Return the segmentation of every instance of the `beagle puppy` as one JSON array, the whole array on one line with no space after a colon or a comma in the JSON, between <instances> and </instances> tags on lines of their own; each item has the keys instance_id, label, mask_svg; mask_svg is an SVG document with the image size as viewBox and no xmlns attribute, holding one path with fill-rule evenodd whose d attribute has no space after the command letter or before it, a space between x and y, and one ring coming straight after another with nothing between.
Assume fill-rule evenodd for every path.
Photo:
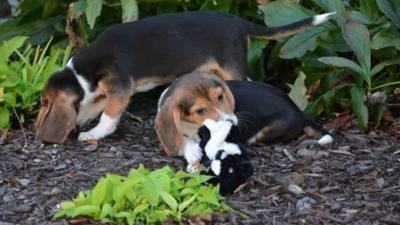
<instances>
[{"instance_id":1,"label":"beagle puppy","mask_svg":"<svg viewBox=\"0 0 400 225\"><path fill-rule=\"evenodd\" d=\"M89 131L80 133L78 139L82 141L93 139L100 139L114 132L122 113L128 104L131 96L135 93L146 91L160 85L172 82L178 76L194 71L215 72L221 78L225 80L241 80L245 78L247 50L250 37L255 37L267 39L276 39L285 37L326 21L332 13L319 15L281 27L271 28L258 25L232 15L213 12L185 12L152 17L133 22L115 25L108 28L89 46L81 50L70 59L66 67L61 71L57 72L50 77L42 93L41 100L41 108L36 123L37 133L37 139L46 143L63 143L72 129L77 125L81 126L101 114L99 123Z\"/></svg>"},{"instance_id":2,"label":"beagle puppy","mask_svg":"<svg viewBox=\"0 0 400 225\"><path fill-rule=\"evenodd\" d=\"M218 75L199 72L193 72L178 79L167 89L162 94L158 103L158 111L155 121L155 130L167 155L178 153L182 154L188 163L187 171L194 172L202 157L201 150L198 146L199 139L197 131L207 118L216 121L227 120L238 126L239 132L238 138L244 143L264 142L269 143L285 141L293 139L305 132L309 136L320 138L318 143L327 144L333 141L332 137L317 124L306 116L291 100L284 92L270 85L253 81L223 81Z\"/></svg>"}]
</instances>

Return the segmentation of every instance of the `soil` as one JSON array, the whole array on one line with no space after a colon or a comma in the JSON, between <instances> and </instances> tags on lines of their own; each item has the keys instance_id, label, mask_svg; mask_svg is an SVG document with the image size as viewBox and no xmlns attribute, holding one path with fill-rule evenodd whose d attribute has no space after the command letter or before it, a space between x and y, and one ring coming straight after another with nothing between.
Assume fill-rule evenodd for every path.
<instances>
[{"instance_id":1,"label":"soil","mask_svg":"<svg viewBox=\"0 0 400 225\"><path fill-rule=\"evenodd\" d=\"M375 131L365 134L356 129L349 129L345 131L338 131L334 133L335 143L329 147L322 147L312 143L310 139L304 137L285 144L264 145L260 144L249 146L253 164L256 171L245 187L226 199L231 206L247 214L249 218L244 220L237 216L213 216L214 224L376 224L400 224L400 155L399 140L385 132ZM128 111L124 115L116 132L96 145L76 142L77 131L73 134L65 144L41 146L34 138L33 122L24 129L27 140L25 140L22 130L11 130L0 139L0 225L29 224L91 224L88 220L69 221L61 219L56 220L51 217L61 200L72 200L80 190L91 188L100 177L110 172L126 175L130 168L136 167L141 163L153 169L168 165L177 169L184 169L184 161L181 157L171 158L164 155L153 129L153 121L156 111L156 99L148 95L134 96ZM143 121L137 121L132 115L139 116ZM201 224L198 219L194 224Z\"/></svg>"}]
</instances>

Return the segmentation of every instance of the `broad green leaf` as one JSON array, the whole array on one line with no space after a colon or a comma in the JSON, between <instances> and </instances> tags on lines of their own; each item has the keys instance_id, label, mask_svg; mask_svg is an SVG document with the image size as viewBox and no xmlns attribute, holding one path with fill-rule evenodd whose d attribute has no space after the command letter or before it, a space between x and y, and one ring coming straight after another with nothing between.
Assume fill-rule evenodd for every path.
<instances>
[{"instance_id":1,"label":"broad green leaf","mask_svg":"<svg viewBox=\"0 0 400 225\"><path fill-rule=\"evenodd\" d=\"M196 194L196 190L192 188L185 188L181 190L180 194L181 196L192 195Z\"/></svg>"},{"instance_id":2,"label":"broad green leaf","mask_svg":"<svg viewBox=\"0 0 400 225\"><path fill-rule=\"evenodd\" d=\"M384 104L375 104L377 105L373 105L370 107L372 114L373 114L376 125L377 126L379 126L384 112L386 108Z\"/></svg>"},{"instance_id":3,"label":"broad green leaf","mask_svg":"<svg viewBox=\"0 0 400 225\"><path fill-rule=\"evenodd\" d=\"M377 3L379 8L392 22L397 28L400 28L400 4L398 0L377 0Z\"/></svg>"},{"instance_id":4,"label":"broad green leaf","mask_svg":"<svg viewBox=\"0 0 400 225\"><path fill-rule=\"evenodd\" d=\"M327 12L336 12L340 13L345 11L345 7L342 0L312 0L316 3Z\"/></svg>"},{"instance_id":5,"label":"broad green leaf","mask_svg":"<svg viewBox=\"0 0 400 225\"><path fill-rule=\"evenodd\" d=\"M338 29L334 29L336 30L330 30L321 34L316 38L316 42L318 46L322 47L330 51L341 52L349 52L350 50L343 38L343 36L340 30Z\"/></svg>"},{"instance_id":6,"label":"broad green leaf","mask_svg":"<svg viewBox=\"0 0 400 225\"><path fill-rule=\"evenodd\" d=\"M9 104L11 106L15 106L17 103L17 97L16 93L12 92L8 92L6 93L2 96L0 96L0 98L3 98L5 103Z\"/></svg>"},{"instance_id":7,"label":"broad green leaf","mask_svg":"<svg viewBox=\"0 0 400 225\"><path fill-rule=\"evenodd\" d=\"M83 205L85 206L80 206L76 208L75 209L72 214L72 217L75 217L79 215L84 216L90 216L94 214L100 213L101 211L99 207L100 206L88 205Z\"/></svg>"},{"instance_id":8,"label":"broad green leaf","mask_svg":"<svg viewBox=\"0 0 400 225\"><path fill-rule=\"evenodd\" d=\"M189 209L188 210L188 215L192 216L199 215L203 215L208 213L209 211L210 213L210 209L208 205L204 203L201 203L194 207L192 207Z\"/></svg>"},{"instance_id":9,"label":"broad green leaf","mask_svg":"<svg viewBox=\"0 0 400 225\"><path fill-rule=\"evenodd\" d=\"M136 0L121 0L122 12L122 20L125 24L125 22L136 21L138 18L139 14L137 2Z\"/></svg>"},{"instance_id":10,"label":"broad green leaf","mask_svg":"<svg viewBox=\"0 0 400 225\"><path fill-rule=\"evenodd\" d=\"M356 55L358 60L362 67L366 75L370 72L371 66L370 39L368 29L364 26L348 20L345 24L343 30L343 36L350 49L352 49Z\"/></svg>"},{"instance_id":11,"label":"broad green leaf","mask_svg":"<svg viewBox=\"0 0 400 225\"><path fill-rule=\"evenodd\" d=\"M1 107L0 108L0 126L1 128L5 128L9 125L10 121L10 111L6 108L3 106Z\"/></svg>"},{"instance_id":12,"label":"broad green leaf","mask_svg":"<svg viewBox=\"0 0 400 225\"><path fill-rule=\"evenodd\" d=\"M28 37L22 36L16 36L2 43L0 47L0 64L6 64L8 60L8 59L11 55L14 52L18 49L23 45L27 38Z\"/></svg>"},{"instance_id":13,"label":"broad green leaf","mask_svg":"<svg viewBox=\"0 0 400 225\"><path fill-rule=\"evenodd\" d=\"M155 211L151 213L150 218L152 218L156 221L158 221L162 222L166 220L169 216L173 216L174 213L170 210L155 210Z\"/></svg>"},{"instance_id":14,"label":"broad green leaf","mask_svg":"<svg viewBox=\"0 0 400 225\"><path fill-rule=\"evenodd\" d=\"M204 0L203 4L201 5L200 10L210 11L229 12L229 10L232 4L232 0L217 0L219 1L213 0Z\"/></svg>"},{"instance_id":15,"label":"broad green leaf","mask_svg":"<svg viewBox=\"0 0 400 225\"><path fill-rule=\"evenodd\" d=\"M400 50L400 32L399 32L394 29L383 29L381 30L373 36L371 43L371 48L374 49L379 49L389 47L394 47L398 50Z\"/></svg>"},{"instance_id":16,"label":"broad green leaf","mask_svg":"<svg viewBox=\"0 0 400 225\"><path fill-rule=\"evenodd\" d=\"M323 94L324 108L324 112L325 114L328 118L332 116L333 111L333 107L336 94L336 89L332 89L327 92Z\"/></svg>"},{"instance_id":17,"label":"broad green leaf","mask_svg":"<svg viewBox=\"0 0 400 225\"><path fill-rule=\"evenodd\" d=\"M315 118L322 113L324 109L324 105L322 99L323 98L319 98L315 100L314 100L309 103L307 109L306 107L305 113L309 116L313 118Z\"/></svg>"},{"instance_id":18,"label":"broad green leaf","mask_svg":"<svg viewBox=\"0 0 400 225\"><path fill-rule=\"evenodd\" d=\"M250 47L248 50L247 60L247 64L249 69L250 76L251 76L253 80L261 81L264 80L264 70L263 72L264 67L262 58L263 54L263 51L266 46L268 42L264 40L258 39L252 38L254 39L251 39Z\"/></svg>"},{"instance_id":19,"label":"broad green leaf","mask_svg":"<svg viewBox=\"0 0 400 225\"><path fill-rule=\"evenodd\" d=\"M154 183L150 178L146 177L145 177L142 182L143 187L143 191L142 189L144 195L151 205L154 206L158 205L159 201L159 193L157 188Z\"/></svg>"},{"instance_id":20,"label":"broad green leaf","mask_svg":"<svg viewBox=\"0 0 400 225\"><path fill-rule=\"evenodd\" d=\"M66 202L62 202L60 205L61 208L64 209L68 209L75 208L76 206L76 204L70 201L64 201Z\"/></svg>"},{"instance_id":21,"label":"broad green leaf","mask_svg":"<svg viewBox=\"0 0 400 225\"><path fill-rule=\"evenodd\" d=\"M315 13L299 5L295 4L288 0L278 0L259 7L264 13L264 21L267 26L274 27L286 25L295 22L302 20L314 15Z\"/></svg>"},{"instance_id":22,"label":"broad green leaf","mask_svg":"<svg viewBox=\"0 0 400 225\"><path fill-rule=\"evenodd\" d=\"M400 58L396 58L398 59L393 59L385 61L382 62L378 64L374 67L373 68L371 72L371 77L372 77L378 73L384 68L387 66L391 65L400 64Z\"/></svg>"},{"instance_id":23,"label":"broad green leaf","mask_svg":"<svg viewBox=\"0 0 400 225\"><path fill-rule=\"evenodd\" d=\"M180 203L178 207L178 211L181 212L184 210L191 204L195 201L198 196L196 193L195 195L194 195L191 197L185 200L181 203Z\"/></svg>"},{"instance_id":24,"label":"broad green leaf","mask_svg":"<svg viewBox=\"0 0 400 225\"><path fill-rule=\"evenodd\" d=\"M86 17L89 25L91 29L93 29L95 24L96 19L101 13L102 8L103 0L88 0L86 1L87 5L85 12L86 12Z\"/></svg>"},{"instance_id":25,"label":"broad green leaf","mask_svg":"<svg viewBox=\"0 0 400 225\"><path fill-rule=\"evenodd\" d=\"M331 57L322 57L318 59L320 61L326 64L331 65L336 67L345 68L349 69L356 73L354 76L356 80L361 83L362 80L368 80L370 79L368 77L364 75L364 73L362 69L359 65L352 61L348 59L341 57L333 56L329 56ZM361 81L360 77L358 76L362 76L363 77Z\"/></svg>"},{"instance_id":26,"label":"broad green leaf","mask_svg":"<svg viewBox=\"0 0 400 225\"><path fill-rule=\"evenodd\" d=\"M347 17L351 19L351 20L361 24L370 25L368 24L373 24L377 23L377 22L371 19L367 16L357 11L350 11L347 13Z\"/></svg>"},{"instance_id":27,"label":"broad green leaf","mask_svg":"<svg viewBox=\"0 0 400 225\"><path fill-rule=\"evenodd\" d=\"M165 203L167 203L170 208L175 211L177 209L178 205L178 204L175 198L170 194L164 191L163 190L160 194L161 197Z\"/></svg>"},{"instance_id":28,"label":"broad green leaf","mask_svg":"<svg viewBox=\"0 0 400 225\"><path fill-rule=\"evenodd\" d=\"M296 35L292 37L285 43L280 52L280 57L283 58L288 59L297 58L302 56L308 51L312 51L313 49L314 51L317 46L316 41L316 37L323 32L326 31L326 28L320 26L311 29L306 32L301 33Z\"/></svg>"},{"instance_id":29,"label":"broad green leaf","mask_svg":"<svg viewBox=\"0 0 400 225\"><path fill-rule=\"evenodd\" d=\"M92 194L91 204L96 206L100 206L103 202L105 198L106 194L106 190L107 188L108 182L105 178L101 178L98 182L93 191Z\"/></svg>"},{"instance_id":30,"label":"broad green leaf","mask_svg":"<svg viewBox=\"0 0 400 225\"><path fill-rule=\"evenodd\" d=\"M134 215L135 213L135 215L140 213L144 211L149 208L149 204L145 203L143 204L142 204L136 207L135 208L133 212Z\"/></svg>"},{"instance_id":31,"label":"broad green leaf","mask_svg":"<svg viewBox=\"0 0 400 225\"><path fill-rule=\"evenodd\" d=\"M366 99L364 91L364 89L356 85L354 85L351 90L350 92L351 96L352 106L353 110L356 115L359 127L365 131L368 127L368 109L366 105L365 104Z\"/></svg>"},{"instance_id":32,"label":"broad green leaf","mask_svg":"<svg viewBox=\"0 0 400 225\"><path fill-rule=\"evenodd\" d=\"M83 191L79 192L79 193L75 200L75 203L79 206L86 204L87 200L85 193Z\"/></svg>"},{"instance_id":33,"label":"broad green leaf","mask_svg":"<svg viewBox=\"0 0 400 225\"><path fill-rule=\"evenodd\" d=\"M220 203L219 203L218 199L212 190L208 187L201 187L199 191L199 195L198 199L203 202L206 202L214 205L219 206Z\"/></svg>"},{"instance_id":34,"label":"broad green leaf","mask_svg":"<svg viewBox=\"0 0 400 225\"><path fill-rule=\"evenodd\" d=\"M293 85L291 84L289 84L290 89L291 89L288 95L291 99L299 108L299 109L303 111L307 106L308 105L308 101L306 95L307 89L304 82L306 78L306 75L302 72L300 72Z\"/></svg>"},{"instance_id":35,"label":"broad green leaf","mask_svg":"<svg viewBox=\"0 0 400 225\"><path fill-rule=\"evenodd\" d=\"M131 213L124 211L122 212L121 212L117 214L116 215L117 218L125 218L127 220L128 224L129 225L133 225L134 223L134 215Z\"/></svg>"},{"instance_id":36,"label":"broad green leaf","mask_svg":"<svg viewBox=\"0 0 400 225\"><path fill-rule=\"evenodd\" d=\"M114 212L113 209L110 204L107 203L102 206L100 218L103 219L109 216L113 216Z\"/></svg>"},{"instance_id":37,"label":"broad green leaf","mask_svg":"<svg viewBox=\"0 0 400 225\"><path fill-rule=\"evenodd\" d=\"M361 13L365 14L366 15L371 19L374 20L378 18L379 14L378 6L376 2L376 0L363 0L358 2L360 2L360 9Z\"/></svg>"}]
</instances>

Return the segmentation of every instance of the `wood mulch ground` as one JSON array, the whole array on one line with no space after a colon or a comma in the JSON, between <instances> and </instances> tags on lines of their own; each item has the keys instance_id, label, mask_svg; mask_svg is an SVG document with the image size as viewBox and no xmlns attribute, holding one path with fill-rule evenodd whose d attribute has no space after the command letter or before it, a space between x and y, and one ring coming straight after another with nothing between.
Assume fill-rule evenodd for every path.
<instances>
[{"instance_id":1,"label":"wood mulch ground","mask_svg":"<svg viewBox=\"0 0 400 225\"><path fill-rule=\"evenodd\" d=\"M215 224L381 224L400 224L400 155L399 140L387 133L375 131L365 135L355 128L334 133L336 142L333 146L326 148L318 146L303 138L285 144L265 145L254 145L249 147L256 172L254 176L241 191L227 198L230 205L248 214L250 219L245 220L232 216L216 218ZM65 220L53 220L52 215L57 205L63 200L71 200L80 190L92 188L98 178L109 172L125 175L130 168L136 167L141 163L150 168L159 168L166 165L179 169L185 168L183 158L168 158L163 154L153 128L156 99L143 96L133 97L130 112L142 118L142 122L133 119L129 113L125 113L116 133L101 141L96 145L90 145L76 141L76 133L63 145L50 145L41 147L39 143L34 141L33 125L26 127L27 147L23 149L25 140L21 130L11 130L0 141L0 225L29 224L45 225L50 224L58 225L72 223Z\"/></svg>"}]
</instances>

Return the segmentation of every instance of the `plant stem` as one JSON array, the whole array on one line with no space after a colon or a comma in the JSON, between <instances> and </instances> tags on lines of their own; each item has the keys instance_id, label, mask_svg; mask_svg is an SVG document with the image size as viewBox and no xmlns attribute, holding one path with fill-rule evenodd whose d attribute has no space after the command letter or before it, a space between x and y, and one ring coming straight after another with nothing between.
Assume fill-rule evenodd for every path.
<instances>
[{"instance_id":1,"label":"plant stem","mask_svg":"<svg viewBox=\"0 0 400 225\"><path fill-rule=\"evenodd\" d=\"M25 131L24 132L24 127L23 127L19 117L16 111L14 106L12 106L13 111L17 119L21 129L24 139L24 147L23 147L25 150L26 146L27 148L28 142Z\"/></svg>"},{"instance_id":2,"label":"plant stem","mask_svg":"<svg viewBox=\"0 0 400 225\"><path fill-rule=\"evenodd\" d=\"M392 82L386 83L370 89L371 91L382 88L388 86L399 84L400 86L400 81L396 81Z\"/></svg>"}]
</instances>

